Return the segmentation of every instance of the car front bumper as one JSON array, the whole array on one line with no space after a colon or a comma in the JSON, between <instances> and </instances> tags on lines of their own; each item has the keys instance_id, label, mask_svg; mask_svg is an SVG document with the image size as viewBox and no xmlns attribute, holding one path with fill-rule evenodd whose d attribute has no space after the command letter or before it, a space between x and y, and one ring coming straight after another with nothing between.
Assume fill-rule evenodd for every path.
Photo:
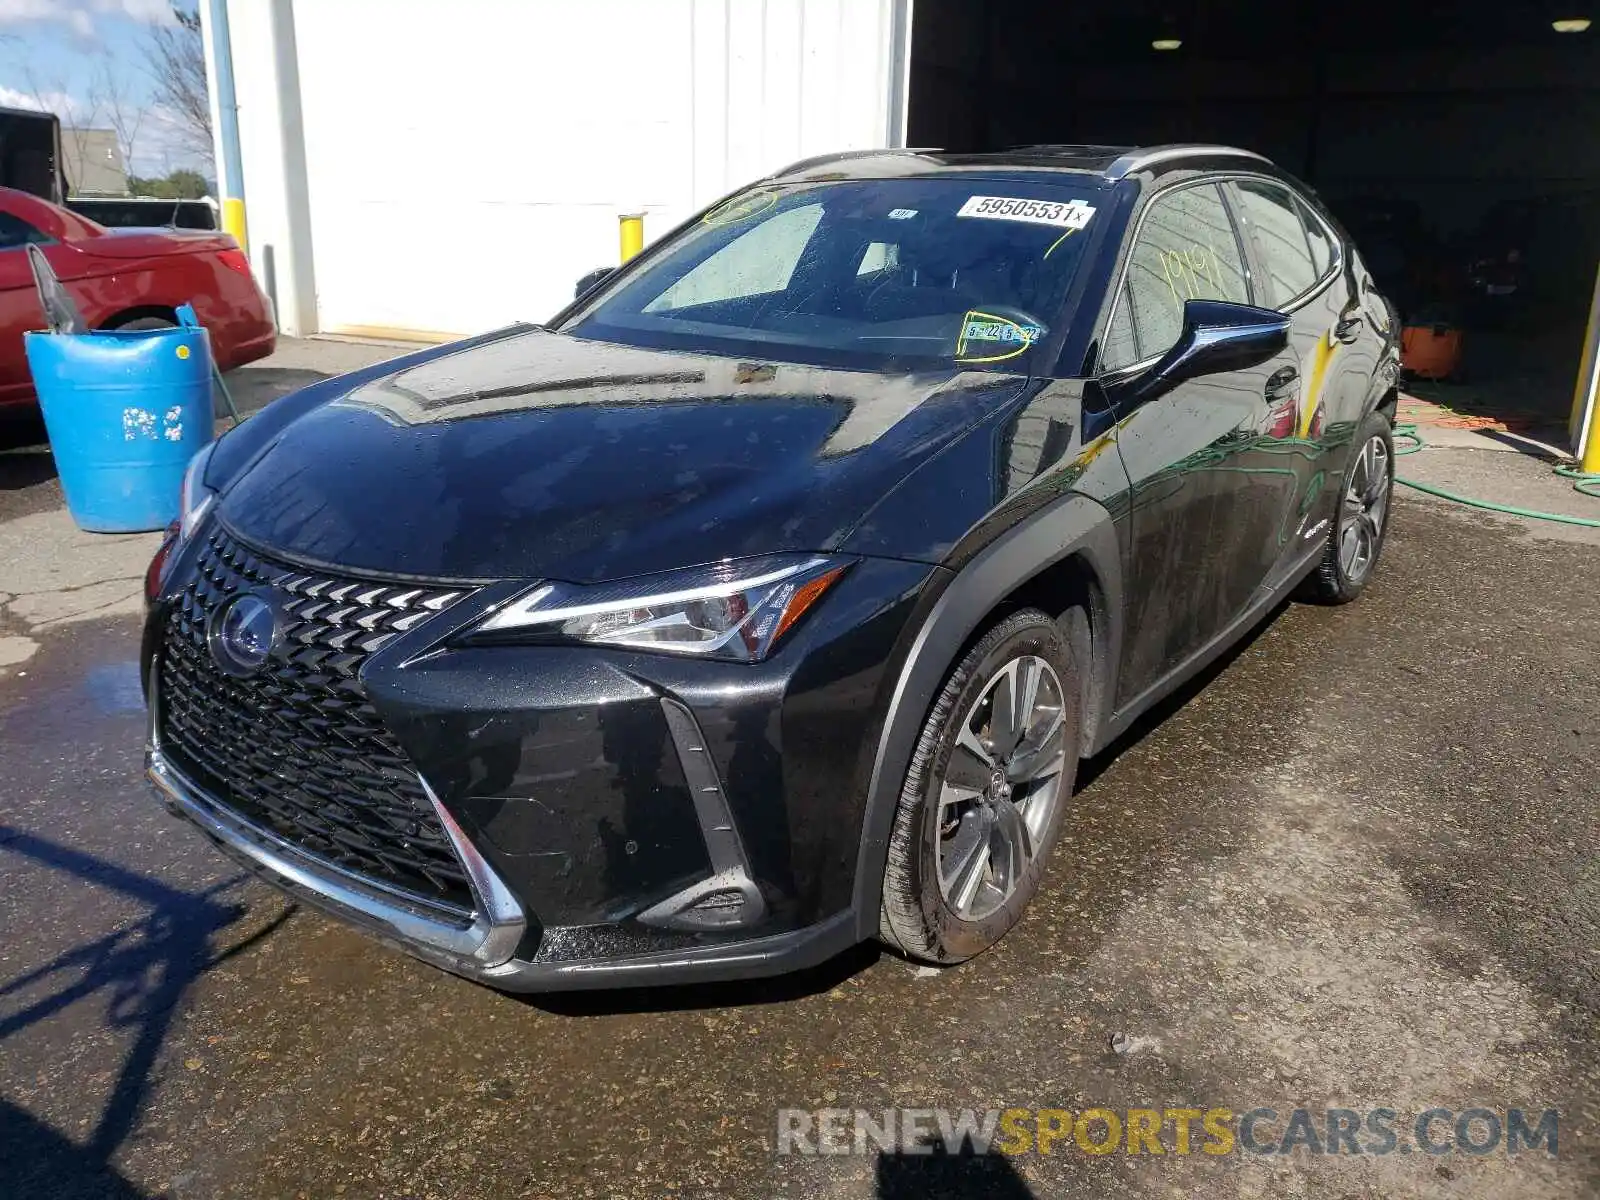
<instances>
[{"instance_id":1,"label":"car front bumper","mask_svg":"<svg viewBox=\"0 0 1600 1200\"><path fill-rule=\"evenodd\" d=\"M752 666L558 646L475 646L449 640L500 595L495 586L373 655L360 672L365 691L410 764L471 885L471 913L435 905L305 848L212 794L162 740L160 655L167 610L193 564L180 555L148 617L145 669L152 709L146 771L162 800L236 861L295 898L436 966L506 991L536 991L662 984L777 974L818 964L861 939L863 926L851 906L864 788L859 784L875 731L884 671L929 568L881 560L861 563L772 661Z\"/></svg>"},{"instance_id":2,"label":"car front bumper","mask_svg":"<svg viewBox=\"0 0 1600 1200\"><path fill-rule=\"evenodd\" d=\"M680 984L781 974L821 964L858 940L852 913L846 911L804 929L757 937L608 956L602 952L578 958L499 958L502 947L522 940L527 915L491 871L495 890L509 903L490 918L482 916L466 929L419 914L400 897L387 895L364 880L346 876L209 798L164 757L157 745L147 751L147 776L170 811L199 828L226 856L298 902L358 928L381 943L463 977L509 992L539 992ZM603 951L606 940L591 937L591 951Z\"/></svg>"}]
</instances>

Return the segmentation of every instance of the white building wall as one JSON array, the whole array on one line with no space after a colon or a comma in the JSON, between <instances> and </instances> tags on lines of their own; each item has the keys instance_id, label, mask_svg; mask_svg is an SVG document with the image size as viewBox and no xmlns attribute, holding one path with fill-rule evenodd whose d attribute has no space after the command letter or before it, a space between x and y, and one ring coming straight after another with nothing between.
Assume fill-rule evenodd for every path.
<instances>
[{"instance_id":1,"label":"white building wall","mask_svg":"<svg viewBox=\"0 0 1600 1200\"><path fill-rule=\"evenodd\" d=\"M315 321L323 331L470 333L518 319L544 320L568 301L579 275L618 259L617 215L643 210L649 240L739 185L808 155L900 142L904 114L890 115L905 50L890 43L909 36L909 0L384 0L229 0L253 257L263 245L296 237L286 205L285 146L272 89L283 75L270 69L267 10L292 7L305 157L305 194L315 291ZM275 250L282 290L284 248Z\"/></svg>"}]
</instances>

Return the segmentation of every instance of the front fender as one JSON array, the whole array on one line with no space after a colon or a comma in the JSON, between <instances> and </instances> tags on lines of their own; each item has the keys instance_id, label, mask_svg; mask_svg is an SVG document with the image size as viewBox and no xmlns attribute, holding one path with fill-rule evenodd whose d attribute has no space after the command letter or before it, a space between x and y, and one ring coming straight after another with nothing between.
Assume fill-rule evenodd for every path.
<instances>
[{"instance_id":1,"label":"front fender","mask_svg":"<svg viewBox=\"0 0 1600 1200\"><path fill-rule=\"evenodd\" d=\"M1039 573L1073 555L1081 557L1097 581L1096 626L1087 662L1084 750L1097 746L1120 657L1122 639L1123 583L1118 537L1110 513L1097 501L1073 492L1045 506L977 552L944 587L920 624L915 627L890 691L869 772L853 897L858 936L864 940L877 936L886 855L903 784L926 717L952 665L998 605Z\"/></svg>"}]
</instances>

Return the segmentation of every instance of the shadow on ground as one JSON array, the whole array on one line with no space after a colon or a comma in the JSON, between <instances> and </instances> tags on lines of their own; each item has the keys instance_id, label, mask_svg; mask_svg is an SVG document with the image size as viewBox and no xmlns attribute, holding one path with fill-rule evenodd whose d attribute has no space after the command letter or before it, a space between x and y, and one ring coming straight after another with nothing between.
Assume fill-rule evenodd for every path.
<instances>
[{"instance_id":1,"label":"shadow on ground","mask_svg":"<svg viewBox=\"0 0 1600 1200\"><path fill-rule=\"evenodd\" d=\"M17 1107L0 1098L0 1177L8 1195L48 1197L52 1200L147 1200L151 1193L138 1189L114 1170L87 1159L81 1146L77 1145Z\"/></svg>"},{"instance_id":2,"label":"shadow on ground","mask_svg":"<svg viewBox=\"0 0 1600 1200\"><path fill-rule=\"evenodd\" d=\"M1139 716L1129 727L1098 754L1080 763L1075 784L1075 792L1081 792L1099 778L1128 751L1140 743L1198 695L1204 691L1239 658L1253 648L1258 638L1275 624L1294 601L1287 598L1279 602L1252 627L1195 676Z\"/></svg>"},{"instance_id":3,"label":"shadow on ground","mask_svg":"<svg viewBox=\"0 0 1600 1200\"><path fill-rule=\"evenodd\" d=\"M942 1152L942 1148L927 1144L914 1154L905 1150L882 1153L876 1162L874 1195L879 1200L1032 1200L1035 1194L1006 1158L998 1155L966 1153L952 1154Z\"/></svg>"},{"instance_id":4,"label":"shadow on ground","mask_svg":"<svg viewBox=\"0 0 1600 1200\"><path fill-rule=\"evenodd\" d=\"M43 421L37 409L30 405L17 407L10 410L0 409L0 490L20 490L56 478L55 465L47 444Z\"/></svg>"},{"instance_id":5,"label":"shadow on ground","mask_svg":"<svg viewBox=\"0 0 1600 1200\"><path fill-rule=\"evenodd\" d=\"M815 967L774 977L715 983L534 994L520 997L527 1004L555 1015L579 1017L657 1012L739 1008L786 1003L829 991L876 963L887 952L872 942L860 944Z\"/></svg>"},{"instance_id":6,"label":"shadow on ground","mask_svg":"<svg viewBox=\"0 0 1600 1200\"><path fill-rule=\"evenodd\" d=\"M184 991L203 973L268 938L295 912L289 905L264 927L223 950L213 948L213 939L245 916L245 905L226 898L245 878L238 875L199 892L185 891L34 834L0 824L0 856L15 855L118 894L145 907L144 916L101 937L68 949L46 964L0 985L0 1004L22 1006L0 1015L0 1042L93 997L104 997L106 1028L131 1032L132 1041L98 1120L84 1143L71 1142L11 1106L0 1106L0 1180L18 1196L139 1195L111 1172L111 1160L135 1128L150 1089L157 1058Z\"/></svg>"},{"instance_id":7,"label":"shadow on ground","mask_svg":"<svg viewBox=\"0 0 1600 1200\"><path fill-rule=\"evenodd\" d=\"M1560 321L1547 326L1525 322L1506 327L1468 327L1462 331L1461 363L1457 372L1445 381L1433 381L1407 375L1401 390L1465 416L1491 417L1505 424L1512 433L1548 438L1564 437L1584 338L1583 322Z\"/></svg>"}]
</instances>

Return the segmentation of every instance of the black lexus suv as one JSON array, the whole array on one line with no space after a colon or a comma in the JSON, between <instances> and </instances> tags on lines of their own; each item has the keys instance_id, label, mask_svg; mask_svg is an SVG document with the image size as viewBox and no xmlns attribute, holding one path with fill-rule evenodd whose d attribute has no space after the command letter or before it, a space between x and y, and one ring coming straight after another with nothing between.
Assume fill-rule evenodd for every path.
<instances>
[{"instance_id":1,"label":"black lexus suv","mask_svg":"<svg viewBox=\"0 0 1600 1200\"><path fill-rule=\"evenodd\" d=\"M559 316L414 354L288 395L218 440L189 468L181 519L150 568L143 662L150 706L148 773L166 802L231 854L294 895L442 968L512 991L654 983L790 971L873 937L928 963L956 963L989 947L1019 919L1062 832L1077 765L1240 636L1288 592L1340 603L1362 592L1381 553L1391 491L1398 332L1358 253L1314 195L1258 155L1215 145L1129 149L1074 146L976 156L892 150L803 161L717 203L614 272L598 272Z\"/></svg>"}]
</instances>

